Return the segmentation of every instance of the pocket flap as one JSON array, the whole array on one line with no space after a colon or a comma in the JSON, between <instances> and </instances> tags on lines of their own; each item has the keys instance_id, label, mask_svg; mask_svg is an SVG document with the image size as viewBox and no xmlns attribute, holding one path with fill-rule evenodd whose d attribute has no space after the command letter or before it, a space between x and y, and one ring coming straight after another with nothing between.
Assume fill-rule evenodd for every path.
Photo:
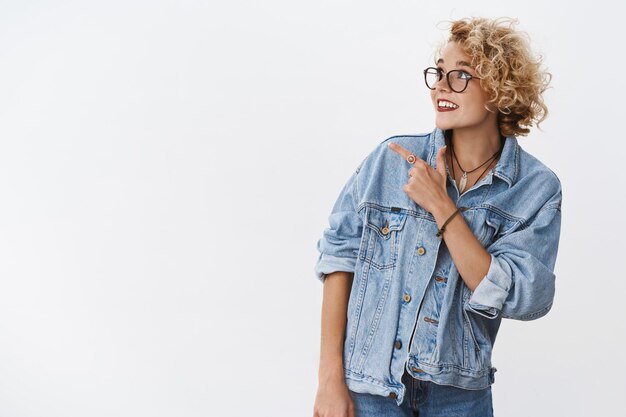
<instances>
[{"instance_id":1,"label":"pocket flap","mask_svg":"<svg viewBox=\"0 0 626 417\"><path fill-rule=\"evenodd\" d=\"M366 224L373 229L377 231L377 233L383 237L389 237L389 232L401 230L404 226L407 215L406 213L395 208L383 209L372 207L367 207L366 212Z\"/></svg>"}]
</instances>

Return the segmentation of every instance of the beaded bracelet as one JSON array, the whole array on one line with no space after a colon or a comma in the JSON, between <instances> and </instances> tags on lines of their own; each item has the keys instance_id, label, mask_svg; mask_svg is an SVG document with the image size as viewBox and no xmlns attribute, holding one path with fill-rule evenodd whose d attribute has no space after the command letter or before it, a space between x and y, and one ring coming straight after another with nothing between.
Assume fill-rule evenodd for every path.
<instances>
[{"instance_id":1,"label":"beaded bracelet","mask_svg":"<svg viewBox=\"0 0 626 417\"><path fill-rule=\"evenodd\" d=\"M453 212L438 231L436 235L437 237L441 238L445 230L445 228L450 221L460 212L465 211L469 208L465 207L459 207L458 209Z\"/></svg>"}]
</instances>

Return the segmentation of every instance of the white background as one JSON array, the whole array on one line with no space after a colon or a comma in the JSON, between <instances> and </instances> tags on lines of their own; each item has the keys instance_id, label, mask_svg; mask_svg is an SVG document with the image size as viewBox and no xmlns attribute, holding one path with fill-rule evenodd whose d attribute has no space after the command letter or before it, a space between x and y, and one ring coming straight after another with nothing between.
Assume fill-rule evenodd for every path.
<instances>
[{"instance_id":1,"label":"white background","mask_svg":"<svg viewBox=\"0 0 626 417\"><path fill-rule=\"evenodd\" d=\"M624 233L624 111L623 5L620 10L607 1L572 3L528 1L506 4L501 1L214 1L15 1L0 1L0 417L43 416L311 416L317 385L322 285L315 278L316 247L337 194L358 163L382 140L393 135L431 132L434 116L420 70L432 63L433 50L446 34L442 21L473 15L517 17L555 78L546 98L551 112L543 127L519 143L555 171L563 184L563 218L555 306L547 317L531 322L503 321L495 350L494 410L498 416L621 416L626 389Z\"/></svg>"}]
</instances>

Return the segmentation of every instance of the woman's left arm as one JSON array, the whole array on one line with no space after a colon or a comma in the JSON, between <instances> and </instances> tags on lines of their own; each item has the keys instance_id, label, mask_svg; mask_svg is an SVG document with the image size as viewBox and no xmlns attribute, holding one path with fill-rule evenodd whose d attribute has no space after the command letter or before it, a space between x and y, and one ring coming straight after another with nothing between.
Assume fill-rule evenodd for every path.
<instances>
[{"instance_id":1,"label":"woman's left arm","mask_svg":"<svg viewBox=\"0 0 626 417\"><path fill-rule=\"evenodd\" d=\"M554 269L559 242L561 218L561 194L560 189L539 211L529 223L519 230L501 237L486 249L482 247L462 217L458 215L447 225L443 236L456 267L465 283L472 292L465 308L488 318L496 318L500 312L503 317L521 320L531 320L544 316L551 308L555 291L555 278ZM453 204L433 213L439 227L456 208Z\"/></svg>"},{"instance_id":2,"label":"woman's left arm","mask_svg":"<svg viewBox=\"0 0 626 417\"><path fill-rule=\"evenodd\" d=\"M487 249L483 248L461 215L457 214L446 226L443 236L454 263L461 277L472 293L465 308L488 318L495 318L501 313L503 317L521 320L532 320L545 315L551 307L554 296L555 276L553 272L558 248L561 218L561 188L540 210L526 227L502 237ZM444 153L446 147L442 147L437 154L437 170L419 158L413 165L408 183L402 188L413 200L433 215L440 229L457 207L447 194ZM390 148L406 158L411 152L396 144L389 144Z\"/></svg>"}]
</instances>

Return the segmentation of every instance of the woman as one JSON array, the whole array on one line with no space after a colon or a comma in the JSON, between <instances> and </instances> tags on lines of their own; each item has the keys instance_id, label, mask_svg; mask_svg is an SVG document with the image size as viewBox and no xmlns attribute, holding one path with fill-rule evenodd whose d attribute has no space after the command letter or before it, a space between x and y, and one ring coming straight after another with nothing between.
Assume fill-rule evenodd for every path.
<instances>
[{"instance_id":1,"label":"woman","mask_svg":"<svg viewBox=\"0 0 626 417\"><path fill-rule=\"evenodd\" d=\"M390 137L377 146L357 168L341 192L329 218L330 224L317 244L320 255L315 270L324 287L319 385L313 417L374 416L493 416L491 389L496 369L491 365L492 348L502 319L533 320L546 314L552 306L555 279L554 270L560 231L561 184L554 173L520 147L515 137L529 133L528 127L545 119L548 111L541 97L550 79L534 59L522 35L513 28L513 20L473 18L452 22L450 37L437 56L435 66L423 71L436 113L434 132L428 134Z\"/></svg>"}]
</instances>

